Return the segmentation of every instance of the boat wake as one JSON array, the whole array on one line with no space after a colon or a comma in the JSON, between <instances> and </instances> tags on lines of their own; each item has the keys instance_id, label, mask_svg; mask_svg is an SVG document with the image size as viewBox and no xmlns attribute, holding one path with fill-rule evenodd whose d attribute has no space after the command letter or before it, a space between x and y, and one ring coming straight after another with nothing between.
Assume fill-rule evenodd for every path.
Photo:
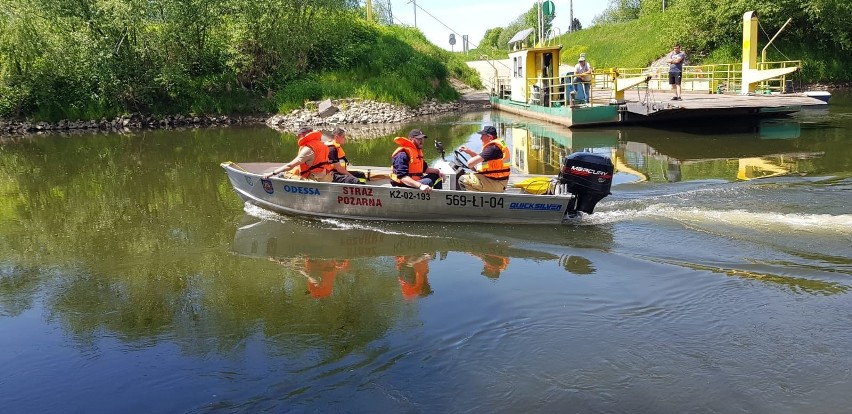
<instances>
[{"instance_id":1,"label":"boat wake","mask_svg":"<svg viewBox=\"0 0 852 414\"><path fill-rule=\"evenodd\" d=\"M422 238L431 238L434 236L399 231L383 228L375 223L369 222L360 222L352 220L333 219L327 218L323 218L319 221L333 227L329 230L363 230L372 231L388 235Z\"/></svg>"},{"instance_id":2,"label":"boat wake","mask_svg":"<svg viewBox=\"0 0 852 414\"><path fill-rule=\"evenodd\" d=\"M627 208L599 211L592 215L583 218L583 225L592 225L637 220L662 218L679 222L688 225L711 224L716 227L734 227L775 232L802 231L814 234L835 235L848 238L852 237L852 214L843 214L839 215L821 214L757 212L738 209L726 210L713 210L680 206L674 204L658 203L639 208Z\"/></svg>"}]
</instances>

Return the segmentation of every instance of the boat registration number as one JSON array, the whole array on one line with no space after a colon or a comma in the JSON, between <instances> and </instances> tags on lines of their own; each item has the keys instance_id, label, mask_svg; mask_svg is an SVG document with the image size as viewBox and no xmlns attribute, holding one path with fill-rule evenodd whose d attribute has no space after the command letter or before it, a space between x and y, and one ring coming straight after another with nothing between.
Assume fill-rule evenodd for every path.
<instances>
[{"instance_id":1,"label":"boat registration number","mask_svg":"<svg viewBox=\"0 0 852 414\"><path fill-rule=\"evenodd\" d=\"M483 208L481 207L498 208L504 208L504 199L500 197L491 197L471 195L466 195L454 194L452 195L446 195L446 205L451 206L474 207Z\"/></svg>"},{"instance_id":2,"label":"boat registration number","mask_svg":"<svg viewBox=\"0 0 852 414\"><path fill-rule=\"evenodd\" d=\"M390 193L390 197L394 199L419 200L431 200L430 193L418 192L411 191L391 190Z\"/></svg>"}]
</instances>

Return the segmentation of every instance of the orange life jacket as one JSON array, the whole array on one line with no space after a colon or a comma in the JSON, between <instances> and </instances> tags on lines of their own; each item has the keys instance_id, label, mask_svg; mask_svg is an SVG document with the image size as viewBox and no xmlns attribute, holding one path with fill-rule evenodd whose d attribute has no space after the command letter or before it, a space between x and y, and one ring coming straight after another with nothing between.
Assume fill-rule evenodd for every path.
<instances>
[{"instance_id":1,"label":"orange life jacket","mask_svg":"<svg viewBox=\"0 0 852 414\"><path fill-rule=\"evenodd\" d=\"M313 172L329 172L332 168L328 160L328 148L322 141L322 131L312 131L300 139L299 138L298 144L300 148L304 146L311 148L314 153L313 165L309 165L305 163L299 164L300 174L304 178Z\"/></svg>"},{"instance_id":2,"label":"orange life jacket","mask_svg":"<svg viewBox=\"0 0 852 414\"><path fill-rule=\"evenodd\" d=\"M425 169L425 164L422 152L412 141L404 137L398 137L393 140L400 146L392 153L391 158L392 160L399 152L404 151L408 154L409 160L408 166L409 168L408 175L414 179L419 181L422 176ZM401 182L401 178L397 176L395 169L390 176L391 180L400 184L405 185Z\"/></svg>"},{"instance_id":3,"label":"orange life jacket","mask_svg":"<svg viewBox=\"0 0 852 414\"><path fill-rule=\"evenodd\" d=\"M337 151L337 157L340 163L344 167L348 167L349 163L344 150L340 144L335 141L332 141L325 144L329 147L329 151L333 146Z\"/></svg>"},{"instance_id":4,"label":"orange life jacket","mask_svg":"<svg viewBox=\"0 0 852 414\"><path fill-rule=\"evenodd\" d=\"M509 178L510 172L510 166L509 161L510 153L503 140L495 139L485 144L483 151L491 145L497 146L502 151L502 158L482 162L479 167L478 173L495 180L505 180Z\"/></svg>"}]
</instances>

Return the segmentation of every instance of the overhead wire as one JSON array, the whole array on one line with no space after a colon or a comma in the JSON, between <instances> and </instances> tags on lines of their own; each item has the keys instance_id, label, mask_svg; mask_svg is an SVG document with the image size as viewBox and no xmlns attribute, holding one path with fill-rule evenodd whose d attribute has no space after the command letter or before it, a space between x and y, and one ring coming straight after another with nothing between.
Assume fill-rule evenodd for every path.
<instances>
[{"instance_id":1,"label":"overhead wire","mask_svg":"<svg viewBox=\"0 0 852 414\"><path fill-rule=\"evenodd\" d=\"M782 56L787 60L792 60L777 48L774 43L772 44L771 45L773 49L774 49ZM760 22L761 21L758 21L758 25L760 29L768 39L772 39L772 36L768 35L768 34Z\"/></svg>"}]
</instances>

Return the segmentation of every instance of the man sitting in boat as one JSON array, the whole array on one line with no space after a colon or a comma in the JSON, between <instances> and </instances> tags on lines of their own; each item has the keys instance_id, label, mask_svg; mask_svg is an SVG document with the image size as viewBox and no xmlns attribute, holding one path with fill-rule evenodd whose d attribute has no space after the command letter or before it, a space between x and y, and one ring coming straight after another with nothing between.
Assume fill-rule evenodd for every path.
<instances>
[{"instance_id":1,"label":"man sitting in boat","mask_svg":"<svg viewBox=\"0 0 852 414\"><path fill-rule=\"evenodd\" d=\"M471 157L466 165L477 172L465 174L459 178L459 183L462 188L469 191L488 192L502 192L506 189L510 173L510 152L503 140L497 138L497 132L495 126L487 126L478 132L483 143L483 150L479 154L463 145L458 149Z\"/></svg>"},{"instance_id":2,"label":"man sitting in boat","mask_svg":"<svg viewBox=\"0 0 852 414\"><path fill-rule=\"evenodd\" d=\"M318 181L323 182L332 182L333 176L331 173L332 167L328 159L328 148L322 140L322 132L303 127L298 131L297 136L299 148L299 152L295 158L282 166L275 169L271 172L264 174L263 178L267 180L270 176L284 172L283 177L289 179ZM294 170L296 166L298 169Z\"/></svg>"},{"instance_id":3,"label":"man sitting in boat","mask_svg":"<svg viewBox=\"0 0 852 414\"><path fill-rule=\"evenodd\" d=\"M332 173L333 177L333 182L351 184L358 184L364 182L366 177L364 173L356 171L348 171L349 161L342 146L346 141L345 132L342 128L336 128L332 133L332 140L327 142L329 153L328 157L333 169Z\"/></svg>"},{"instance_id":4,"label":"man sitting in boat","mask_svg":"<svg viewBox=\"0 0 852 414\"><path fill-rule=\"evenodd\" d=\"M422 148L423 142L427 137L420 129L412 129L407 137L398 137L393 140L400 146L392 153L392 172L390 177L392 186L416 188L425 192L442 188L442 173L434 168L429 168L423 156Z\"/></svg>"}]
</instances>

